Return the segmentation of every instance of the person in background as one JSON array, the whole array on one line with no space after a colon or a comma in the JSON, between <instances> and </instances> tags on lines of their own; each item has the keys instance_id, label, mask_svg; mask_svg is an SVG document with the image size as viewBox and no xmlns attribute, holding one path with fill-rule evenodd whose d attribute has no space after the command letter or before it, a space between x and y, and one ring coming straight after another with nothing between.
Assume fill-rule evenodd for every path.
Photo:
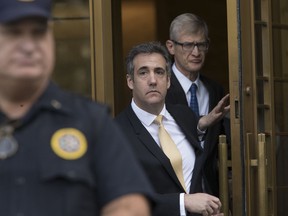
<instances>
[{"instance_id":1,"label":"person in background","mask_svg":"<svg viewBox=\"0 0 288 216\"><path fill-rule=\"evenodd\" d=\"M210 40L208 34L208 28L206 22L200 17L194 14L189 13L185 13L178 16L171 22L170 29L170 39L166 41L166 46L169 52L174 58L174 64L172 65L171 84L166 96L166 103L175 104L183 104L190 107L195 112L197 116L207 115L225 95L224 90L219 84L203 75L202 70L209 47ZM219 196L218 164L218 151L219 135L223 134L227 136L227 142L230 143L230 120L225 117L223 119L209 129L206 134L206 139L201 143L207 158L205 167L205 171L207 178L210 183L214 195ZM194 85L196 88L192 89Z\"/></svg>"},{"instance_id":2,"label":"person in background","mask_svg":"<svg viewBox=\"0 0 288 216\"><path fill-rule=\"evenodd\" d=\"M0 204L0 215L11 216L19 215L36 216L94 216L98 215L107 216L149 216L152 193L152 189L127 143L126 139L109 115L107 107L64 91L50 80L55 60L51 15L51 0L0 0L0 7Z\"/></svg>"},{"instance_id":3,"label":"person in background","mask_svg":"<svg viewBox=\"0 0 288 216\"><path fill-rule=\"evenodd\" d=\"M221 205L220 200L216 197L203 192L204 187L208 192L210 187L203 172L203 167L205 160L199 139L202 139L207 127L212 125L218 121L226 114L229 109L226 105L228 97L223 98L213 110L208 115L204 116L199 120L197 116L191 111L189 107L182 105L165 105L165 96L170 85L171 63L170 57L168 52L164 46L157 42L148 42L136 46L131 49L127 57L126 63L127 69L127 85L132 91L132 100L130 105L114 118L120 126L128 138L135 153L145 171L148 178L153 186L156 193L156 204L153 214L154 216L201 215L205 215L224 216L220 213ZM164 127L168 133L170 141L161 139L160 131L161 125L161 118ZM171 156L171 151L166 149L167 142L174 148Z\"/></svg>"}]
</instances>

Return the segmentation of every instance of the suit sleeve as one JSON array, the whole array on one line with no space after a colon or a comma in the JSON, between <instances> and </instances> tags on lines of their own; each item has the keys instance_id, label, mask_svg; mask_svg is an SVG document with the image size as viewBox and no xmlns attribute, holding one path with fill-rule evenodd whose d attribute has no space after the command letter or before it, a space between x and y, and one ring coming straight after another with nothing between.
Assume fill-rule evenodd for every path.
<instances>
[{"instance_id":1,"label":"suit sleeve","mask_svg":"<svg viewBox=\"0 0 288 216\"><path fill-rule=\"evenodd\" d=\"M172 194L155 194L155 198L156 204L152 215L155 216L171 215L176 216L180 215L180 207L179 200L180 194L178 193L174 193Z\"/></svg>"}]
</instances>

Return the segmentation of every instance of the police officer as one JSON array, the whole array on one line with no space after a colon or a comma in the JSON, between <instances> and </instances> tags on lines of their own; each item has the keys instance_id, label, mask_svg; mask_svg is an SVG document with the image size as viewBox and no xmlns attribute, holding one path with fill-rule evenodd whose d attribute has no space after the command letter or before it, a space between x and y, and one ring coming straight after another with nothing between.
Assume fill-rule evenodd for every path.
<instances>
[{"instance_id":1,"label":"police officer","mask_svg":"<svg viewBox=\"0 0 288 216\"><path fill-rule=\"evenodd\" d=\"M108 216L131 215L148 216L150 210L148 197L151 197L151 189L128 146L124 138L112 121L105 107L87 99L76 96L62 90L50 81L50 77L54 64L54 41L50 22L51 0L0 0L0 7L0 215L13 216L88 216L104 215Z\"/></svg>"}]
</instances>

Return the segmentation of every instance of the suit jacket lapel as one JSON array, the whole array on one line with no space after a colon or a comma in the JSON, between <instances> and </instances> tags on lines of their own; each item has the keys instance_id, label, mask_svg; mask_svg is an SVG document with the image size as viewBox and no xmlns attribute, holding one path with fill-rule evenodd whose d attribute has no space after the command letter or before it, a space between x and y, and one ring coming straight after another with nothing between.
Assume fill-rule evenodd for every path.
<instances>
[{"instance_id":1,"label":"suit jacket lapel","mask_svg":"<svg viewBox=\"0 0 288 216\"><path fill-rule=\"evenodd\" d=\"M183 105L176 105L172 106L168 104L167 103L166 107L169 112L173 117L182 131L185 135L187 139L197 153L198 150L202 151L202 148L198 140L197 127L198 119L194 114L189 108L190 107L183 107ZM184 109L188 111L187 112L179 111L178 107L181 106L183 110ZM195 120L191 122L191 119L193 119ZM187 116L187 115L189 115L188 119Z\"/></svg>"},{"instance_id":2,"label":"suit jacket lapel","mask_svg":"<svg viewBox=\"0 0 288 216\"><path fill-rule=\"evenodd\" d=\"M130 105L127 110L127 115L129 120L136 135L142 144L145 145L152 155L154 155L162 165L167 171L171 177L175 182L177 184L182 188L182 186L177 177L174 171L169 159L164 153L158 145L150 134L142 124L132 109Z\"/></svg>"},{"instance_id":3,"label":"suit jacket lapel","mask_svg":"<svg viewBox=\"0 0 288 216\"><path fill-rule=\"evenodd\" d=\"M217 143L218 138L217 136L219 135L220 131L218 131L217 126L221 123L218 123L212 126L207 129L206 137L204 143L205 141L204 147L205 145L205 152L208 154L212 149L213 151L214 147L218 142ZM215 92L217 92L217 89L214 88L216 87L212 85L210 80L206 77L202 75L200 75L200 78L203 83L207 89L209 94L209 111L210 113L217 104L219 99L219 95Z\"/></svg>"},{"instance_id":4,"label":"suit jacket lapel","mask_svg":"<svg viewBox=\"0 0 288 216\"><path fill-rule=\"evenodd\" d=\"M202 192L202 169L204 161L203 153L203 149L200 144L197 137L198 136L197 131L197 127L198 119L195 115L190 109L189 107L181 105L176 105L172 106L168 104L167 104L166 108L173 117L185 135L187 139L194 149L196 156L190 188L190 193Z\"/></svg>"},{"instance_id":5,"label":"suit jacket lapel","mask_svg":"<svg viewBox=\"0 0 288 216\"><path fill-rule=\"evenodd\" d=\"M205 76L201 75L200 76L200 80L202 81L206 88L208 92L209 96L209 112L215 107L218 102L218 96L217 98L216 93L215 88L214 90L211 84L210 84L208 79Z\"/></svg>"},{"instance_id":6,"label":"suit jacket lapel","mask_svg":"<svg viewBox=\"0 0 288 216\"><path fill-rule=\"evenodd\" d=\"M166 96L166 101L171 102L174 104L184 104L188 106L188 104L185 93L180 83L173 72L171 74L170 82L171 80L171 85Z\"/></svg>"}]
</instances>

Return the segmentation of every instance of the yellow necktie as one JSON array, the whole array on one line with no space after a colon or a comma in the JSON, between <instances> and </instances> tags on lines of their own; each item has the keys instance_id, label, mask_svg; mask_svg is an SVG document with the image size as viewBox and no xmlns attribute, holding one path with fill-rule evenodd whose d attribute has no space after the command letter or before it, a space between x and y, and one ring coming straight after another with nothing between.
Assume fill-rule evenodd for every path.
<instances>
[{"instance_id":1,"label":"yellow necktie","mask_svg":"<svg viewBox=\"0 0 288 216\"><path fill-rule=\"evenodd\" d=\"M185 184L184 181L182 166L182 157L176 145L172 139L171 138L169 134L165 129L162 123L162 119L163 117L162 115L158 115L155 119L154 122L159 125L159 129L158 133L160 144L161 147L166 156L169 158L173 168L183 188L186 190Z\"/></svg>"}]
</instances>

